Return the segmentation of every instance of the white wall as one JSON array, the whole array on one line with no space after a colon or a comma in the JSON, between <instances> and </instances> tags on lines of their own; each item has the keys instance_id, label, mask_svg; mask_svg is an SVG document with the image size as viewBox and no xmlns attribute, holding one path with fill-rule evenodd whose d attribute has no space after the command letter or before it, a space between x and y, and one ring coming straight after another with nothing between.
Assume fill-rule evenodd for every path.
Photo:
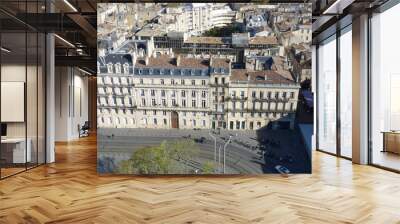
<instances>
[{"instance_id":1,"label":"white wall","mask_svg":"<svg viewBox=\"0 0 400 224\"><path fill-rule=\"evenodd\" d=\"M82 75L85 75L75 68L69 67L56 67L55 100L55 141L68 141L79 138L78 125L83 125L88 119L88 78Z\"/></svg>"}]
</instances>

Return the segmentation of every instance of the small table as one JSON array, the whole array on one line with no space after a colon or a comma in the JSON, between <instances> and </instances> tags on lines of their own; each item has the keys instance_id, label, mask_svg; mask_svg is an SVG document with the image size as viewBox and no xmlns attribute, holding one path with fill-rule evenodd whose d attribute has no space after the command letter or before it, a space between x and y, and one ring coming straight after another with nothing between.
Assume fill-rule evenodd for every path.
<instances>
[{"instance_id":1,"label":"small table","mask_svg":"<svg viewBox=\"0 0 400 224\"><path fill-rule=\"evenodd\" d=\"M400 131L387 131L383 132L380 133L383 133L383 148L382 152L389 152L393 153L400 154Z\"/></svg>"}]
</instances>

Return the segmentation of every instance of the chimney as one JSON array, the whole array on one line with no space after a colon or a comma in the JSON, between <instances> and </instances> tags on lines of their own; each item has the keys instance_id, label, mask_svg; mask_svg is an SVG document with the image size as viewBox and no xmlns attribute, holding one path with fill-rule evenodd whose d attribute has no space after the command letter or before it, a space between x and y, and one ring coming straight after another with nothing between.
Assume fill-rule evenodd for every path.
<instances>
[{"instance_id":1,"label":"chimney","mask_svg":"<svg viewBox=\"0 0 400 224\"><path fill-rule=\"evenodd\" d=\"M149 57L146 56L145 59L145 64L146 66L149 65Z\"/></svg>"},{"instance_id":2,"label":"chimney","mask_svg":"<svg viewBox=\"0 0 400 224\"><path fill-rule=\"evenodd\" d=\"M176 58L176 66L179 66L180 65L181 57L179 54Z\"/></svg>"}]
</instances>

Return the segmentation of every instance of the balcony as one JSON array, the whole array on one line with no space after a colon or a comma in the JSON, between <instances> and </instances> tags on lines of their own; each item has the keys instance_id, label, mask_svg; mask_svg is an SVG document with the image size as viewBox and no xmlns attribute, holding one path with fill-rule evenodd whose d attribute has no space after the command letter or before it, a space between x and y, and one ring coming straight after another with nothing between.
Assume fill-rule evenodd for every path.
<instances>
[{"instance_id":1,"label":"balcony","mask_svg":"<svg viewBox=\"0 0 400 224\"><path fill-rule=\"evenodd\" d=\"M289 98L285 97L287 98L252 98L252 101L255 102L280 102L285 103L289 101L291 99Z\"/></svg>"},{"instance_id":2,"label":"balcony","mask_svg":"<svg viewBox=\"0 0 400 224\"><path fill-rule=\"evenodd\" d=\"M240 96L241 97L235 96L230 96L232 97L227 97L226 96L225 101L245 101L249 98L248 97Z\"/></svg>"}]
</instances>

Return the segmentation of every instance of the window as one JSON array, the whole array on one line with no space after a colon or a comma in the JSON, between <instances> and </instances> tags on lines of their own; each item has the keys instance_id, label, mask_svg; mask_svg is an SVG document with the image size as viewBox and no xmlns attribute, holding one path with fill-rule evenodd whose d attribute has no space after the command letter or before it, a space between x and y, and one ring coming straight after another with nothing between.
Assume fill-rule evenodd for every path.
<instances>
[{"instance_id":1,"label":"window","mask_svg":"<svg viewBox=\"0 0 400 224\"><path fill-rule=\"evenodd\" d=\"M185 85L185 80L183 79L181 79L181 85Z\"/></svg>"},{"instance_id":2,"label":"window","mask_svg":"<svg viewBox=\"0 0 400 224\"><path fill-rule=\"evenodd\" d=\"M293 99L294 99L294 92L290 92L290 98Z\"/></svg>"},{"instance_id":3,"label":"window","mask_svg":"<svg viewBox=\"0 0 400 224\"><path fill-rule=\"evenodd\" d=\"M215 84L218 84L218 79L219 78L215 77Z\"/></svg>"},{"instance_id":4,"label":"window","mask_svg":"<svg viewBox=\"0 0 400 224\"><path fill-rule=\"evenodd\" d=\"M142 106L146 106L146 102L144 98L142 98Z\"/></svg>"},{"instance_id":5,"label":"window","mask_svg":"<svg viewBox=\"0 0 400 224\"><path fill-rule=\"evenodd\" d=\"M145 96L145 93L144 89L141 89L140 92L140 96Z\"/></svg>"},{"instance_id":6,"label":"window","mask_svg":"<svg viewBox=\"0 0 400 224\"><path fill-rule=\"evenodd\" d=\"M252 97L255 98L256 96L256 92L254 91L252 91Z\"/></svg>"},{"instance_id":7,"label":"window","mask_svg":"<svg viewBox=\"0 0 400 224\"><path fill-rule=\"evenodd\" d=\"M155 110L153 110L153 115L157 115L157 111Z\"/></svg>"},{"instance_id":8,"label":"window","mask_svg":"<svg viewBox=\"0 0 400 224\"><path fill-rule=\"evenodd\" d=\"M172 106L176 106L176 100L174 99L171 100Z\"/></svg>"},{"instance_id":9,"label":"window","mask_svg":"<svg viewBox=\"0 0 400 224\"><path fill-rule=\"evenodd\" d=\"M140 84L143 84L143 79L140 79Z\"/></svg>"},{"instance_id":10,"label":"window","mask_svg":"<svg viewBox=\"0 0 400 224\"><path fill-rule=\"evenodd\" d=\"M152 89L151 92L151 96L155 96L155 90Z\"/></svg>"},{"instance_id":11,"label":"window","mask_svg":"<svg viewBox=\"0 0 400 224\"><path fill-rule=\"evenodd\" d=\"M165 97L165 90L161 90L161 96L164 97Z\"/></svg>"},{"instance_id":12,"label":"window","mask_svg":"<svg viewBox=\"0 0 400 224\"><path fill-rule=\"evenodd\" d=\"M157 119L155 117L153 121L156 126L157 124Z\"/></svg>"},{"instance_id":13,"label":"window","mask_svg":"<svg viewBox=\"0 0 400 224\"><path fill-rule=\"evenodd\" d=\"M196 100L192 100L192 107L196 107Z\"/></svg>"},{"instance_id":14,"label":"window","mask_svg":"<svg viewBox=\"0 0 400 224\"><path fill-rule=\"evenodd\" d=\"M202 82L202 86L205 86L206 85L206 81L204 80L202 80L201 84Z\"/></svg>"},{"instance_id":15,"label":"window","mask_svg":"<svg viewBox=\"0 0 400 224\"><path fill-rule=\"evenodd\" d=\"M164 109L163 114L165 117L167 114L167 113Z\"/></svg>"},{"instance_id":16,"label":"window","mask_svg":"<svg viewBox=\"0 0 400 224\"><path fill-rule=\"evenodd\" d=\"M206 125L206 121L204 120L202 120L202 126L205 127Z\"/></svg>"},{"instance_id":17,"label":"window","mask_svg":"<svg viewBox=\"0 0 400 224\"><path fill-rule=\"evenodd\" d=\"M164 106L168 106L166 104L166 100L164 99L162 99L162 105Z\"/></svg>"},{"instance_id":18,"label":"window","mask_svg":"<svg viewBox=\"0 0 400 224\"><path fill-rule=\"evenodd\" d=\"M197 84L195 82L195 80L191 80L191 84L193 85Z\"/></svg>"},{"instance_id":19,"label":"window","mask_svg":"<svg viewBox=\"0 0 400 224\"><path fill-rule=\"evenodd\" d=\"M222 78L221 82L222 80L222 84L225 84L225 78Z\"/></svg>"},{"instance_id":20,"label":"window","mask_svg":"<svg viewBox=\"0 0 400 224\"><path fill-rule=\"evenodd\" d=\"M181 91L181 96L184 97L186 96L186 91L184 90Z\"/></svg>"},{"instance_id":21,"label":"window","mask_svg":"<svg viewBox=\"0 0 400 224\"><path fill-rule=\"evenodd\" d=\"M167 119L164 118L163 121L164 125L167 125Z\"/></svg>"},{"instance_id":22,"label":"window","mask_svg":"<svg viewBox=\"0 0 400 224\"><path fill-rule=\"evenodd\" d=\"M399 39L398 24L400 20L400 4L398 4L379 14L374 14L371 20L371 52L371 67L372 67L370 84L371 86L371 92L370 103L371 107L370 116L371 120L370 131L371 135L372 163L378 165L396 170L400 170L400 155L391 152L396 152L400 148L399 144L393 144L394 141L400 142L400 136L391 134L391 130L395 130L400 131L400 69L398 55L400 50ZM381 132L390 132L385 134Z\"/></svg>"},{"instance_id":23,"label":"window","mask_svg":"<svg viewBox=\"0 0 400 224\"><path fill-rule=\"evenodd\" d=\"M143 115L147 115L147 111L145 110L143 110Z\"/></svg>"},{"instance_id":24,"label":"window","mask_svg":"<svg viewBox=\"0 0 400 224\"><path fill-rule=\"evenodd\" d=\"M160 81L161 85L164 85L164 79L161 79Z\"/></svg>"},{"instance_id":25,"label":"window","mask_svg":"<svg viewBox=\"0 0 400 224\"><path fill-rule=\"evenodd\" d=\"M175 80L173 79L170 80L172 86L173 85L175 84Z\"/></svg>"},{"instance_id":26,"label":"window","mask_svg":"<svg viewBox=\"0 0 400 224\"><path fill-rule=\"evenodd\" d=\"M182 101L182 107L186 107L186 100L184 98Z\"/></svg>"},{"instance_id":27,"label":"window","mask_svg":"<svg viewBox=\"0 0 400 224\"><path fill-rule=\"evenodd\" d=\"M183 125L186 126L187 125L186 120L187 119L183 119Z\"/></svg>"},{"instance_id":28,"label":"window","mask_svg":"<svg viewBox=\"0 0 400 224\"><path fill-rule=\"evenodd\" d=\"M196 91L192 91L192 97L196 97Z\"/></svg>"},{"instance_id":29,"label":"window","mask_svg":"<svg viewBox=\"0 0 400 224\"><path fill-rule=\"evenodd\" d=\"M206 96L206 91L202 91L202 98L205 98Z\"/></svg>"},{"instance_id":30,"label":"window","mask_svg":"<svg viewBox=\"0 0 400 224\"><path fill-rule=\"evenodd\" d=\"M318 106L317 110L318 116L318 145L319 149L336 154L336 83L336 36L333 36L332 39L326 40L328 41L319 45L318 52L318 90Z\"/></svg>"},{"instance_id":31,"label":"window","mask_svg":"<svg viewBox=\"0 0 400 224\"><path fill-rule=\"evenodd\" d=\"M206 101L204 100L202 100L202 108L206 108Z\"/></svg>"},{"instance_id":32,"label":"window","mask_svg":"<svg viewBox=\"0 0 400 224\"><path fill-rule=\"evenodd\" d=\"M196 120L193 120L193 125L195 128L196 124Z\"/></svg>"},{"instance_id":33,"label":"window","mask_svg":"<svg viewBox=\"0 0 400 224\"><path fill-rule=\"evenodd\" d=\"M152 106L156 106L156 100L154 99L152 99Z\"/></svg>"}]
</instances>

